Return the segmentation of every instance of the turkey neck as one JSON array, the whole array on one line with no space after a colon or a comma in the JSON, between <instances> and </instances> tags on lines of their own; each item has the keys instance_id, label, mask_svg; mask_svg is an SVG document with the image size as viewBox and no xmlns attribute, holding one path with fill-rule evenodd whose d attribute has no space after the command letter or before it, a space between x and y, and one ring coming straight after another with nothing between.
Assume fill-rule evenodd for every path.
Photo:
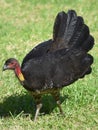
<instances>
[{"instance_id":1,"label":"turkey neck","mask_svg":"<svg viewBox=\"0 0 98 130\"><path fill-rule=\"evenodd\" d=\"M25 80L23 75L21 71L21 68L19 64L17 64L15 68L15 73L19 80L22 82Z\"/></svg>"}]
</instances>

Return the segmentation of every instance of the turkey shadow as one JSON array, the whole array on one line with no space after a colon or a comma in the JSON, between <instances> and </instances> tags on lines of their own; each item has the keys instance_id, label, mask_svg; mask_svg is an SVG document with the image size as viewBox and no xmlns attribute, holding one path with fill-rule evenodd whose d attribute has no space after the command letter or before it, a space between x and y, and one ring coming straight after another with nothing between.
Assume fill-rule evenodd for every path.
<instances>
[{"instance_id":1,"label":"turkey shadow","mask_svg":"<svg viewBox=\"0 0 98 130\"><path fill-rule=\"evenodd\" d=\"M13 116L11 115L15 116L20 115L18 114L23 113L23 115L28 116L29 114L32 115L32 119L34 117L36 108L35 102L33 98L33 97L26 93L26 95L12 95L8 97L5 97L4 101L1 103L0 104L0 117L2 117ZM53 110L53 109L57 107L56 103L54 99L51 95L44 95L42 98L43 107L42 108L40 112L41 113L46 114L50 114ZM67 96L61 96L60 98L62 104L63 101L67 101L65 100L69 97Z\"/></svg>"}]
</instances>

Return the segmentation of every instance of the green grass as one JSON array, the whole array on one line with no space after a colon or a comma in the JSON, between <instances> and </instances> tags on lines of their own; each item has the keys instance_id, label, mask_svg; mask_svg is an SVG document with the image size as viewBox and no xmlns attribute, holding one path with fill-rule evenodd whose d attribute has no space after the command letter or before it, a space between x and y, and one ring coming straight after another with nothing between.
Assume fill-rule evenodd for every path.
<instances>
[{"instance_id":1,"label":"green grass","mask_svg":"<svg viewBox=\"0 0 98 130\"><path fill-rule=\"evenodd\" d=\"M43 0L4 0L0 0L0 57L1 61L0 64L0 95L0 130L50 130L48 129L55 130L98 130L98 42L97 44L98 38L98 16L97 12L98 8L98 0L88 0L90 1L82 0L50 0L51 1ZM44 105L42 109L41 114L38 119L36 123L32 121L33 116L35 111L34 108L34 101L32 97L28 93L19 83L15 77L13 72L10 71L2 72L2 67L6 59L10 57L14 57L18 59L21 63L23 58L33 47L39 43L52 37L52 29L55 17L58 12L63 10L66 11L69 9L74 9L77 11L78 15L82 15L84 17L86 24L90 27L91 33L95 39L95 45L92 51L90 52L94 57L93 71L92 74L87 76L83 79L78 81L72 85L63 89L61 92L62 105L63 111L64 109L65 116L60 116L58 109L52 97L48 95L43 97L43 101ZM44 111L47 113L44 116Z\"/></svg>"}]
</instances>

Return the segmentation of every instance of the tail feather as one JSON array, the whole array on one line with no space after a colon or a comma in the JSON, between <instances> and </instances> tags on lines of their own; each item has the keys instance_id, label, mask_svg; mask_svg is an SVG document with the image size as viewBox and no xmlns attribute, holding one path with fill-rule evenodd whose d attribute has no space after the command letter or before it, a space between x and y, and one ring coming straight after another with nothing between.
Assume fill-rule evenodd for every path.
<instances>
[{"instance_id":1,"label":"tail feather","mask_svg":"<svg viewBox=\"0 0 98 130\"><path fill-rule=\"evenodd\" d=\"M58 13L58 14L55 21L53 31L53 38L54 44L53 42L52 50L57 50L65 48L72 49L72 48L76 48L85 49L83 50L88 51L93 47L94 43L94 39L90 34L89 28L88 27L84 22L83 18L81 16L77 16L76 12L73 10L69 10L67 14L64 12L62 12Z\"/></svg>"},{"instance_id":2,"label":"tail feather","mask_svg":"<svg viewBox=\"0 0 98 130\"><path fill-rule=\"evenodd\" d=\"M84 57L82 61L81 65L82 63L81 69L82 67L82 70L86 69L83 74L82 74L80 78L82 78L86 75L90 74L92 71L92 70L91 66L94 60L92 56L89 54L87 54L85 58Z\"/></svg>"},{"instance_id":3,"label":"tail feather","mask_svg":"<svg viewBox=\"0 0 98 130\"><path fill-rule=\"evenodd\" d=\"M67 14L64 12L63 11L59 13L58 14L55 20L53 31L53 41L54 39L53 49L55 50L63 48L66 48L68 43L69 43L69 42L71 38L72 37L76 22L77 22L77 16L75 12L76 11L70 10Z\"/></svg>"},{"instance_id":4,"label":"tail feather","mask_svg":"<svg viewBox=\"0 0 98 130\"><path fill-rule=\"evenodd\" d=\"M75 12L76 11L71 10L69 12L68 10L67 19L65 31L63 37L63 38L65 42L64 41L65 47L69 42L70 40L73 35L74 29L75 31L75 26L77 23L77 16Z\"/></svg>"},{"instance_id":5,"label":"tail feather","mask_svg":"<svg viewBox=\"0 0 98 130\"><path fill-rule=\"evenodd\" d=\"M73 37L70 42L72 44L73 47L78 48L78 47L81 47L82 45L89 36L89 29L88 26L87 26L84 24L82 27L80 27L80 29L76 31L76 33L73 35ZM81 29L81 30L80 29Z\"/></svg>"},{"instance_id":6,"label":"tail feather","mask_svg":"<svg viewBox=\"0 0 98 130\"><path fill-rule=\"evenodd\" d=\"M87 52L93 48L94 43L94 39L90 34L89 36L85 42L83 43L82 48L83 50L87 51Z\"/></svg>"},{"instance_id":7,"label":"tail feather","mask_svg":"<svg viewBox=\"0 0 98 130\"><path fill-rule=\"evenodd\" d=\"M58 13L57 17L56 17L53 29L53 40L56 41L56 40L64 35L64 32L66 27L67 15L66 13L62 11L63 12Z\"/></svg>"},{"instance_id":8,"label":"tail feather","mask_svg":"<svg viewBox=\"0 0 98 130\"><path fill-rule=\"evenodd\" d=\"M85 27L84 22L82 17L78 17L77 20L73 34L69 42L69 46L72 47L76 47L81 45L79 45L82 38L82 43L84 39L83 40L83 36L86 36L82 34L84 33L86 29L88 30L88 28Z\"/></svg>"},{"instance_id":9,"label":"tail feather","mask_svg":"<svg viewBox=\"0 0 98 130\"><path fill-rule=\"evenodd\" d=\"M90 66L88 69L80 78L82 78L86 75L90 74L92 72L92 68Z\"/></svg>"}]
</instances>

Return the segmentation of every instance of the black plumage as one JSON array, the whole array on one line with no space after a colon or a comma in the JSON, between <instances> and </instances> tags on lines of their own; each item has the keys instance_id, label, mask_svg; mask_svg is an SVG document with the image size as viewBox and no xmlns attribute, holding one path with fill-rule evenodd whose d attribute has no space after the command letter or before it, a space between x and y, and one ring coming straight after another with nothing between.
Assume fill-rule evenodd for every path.
<instances>
[{"instance_id":1,"label":"black plumage","mask_svg":"<svg viewBox=\"0 0 98 130\"><path fill-rule=\"evenodd\" d=\"M42 106L41 99L42 94L51 93L54 97L56 101L61 113L63 113L62 109L60 105L59 94L60 96L60 89L71 84L80 78L83 78L86 74L90 74L92 69L91 70L91 65L93 62L93 57L89 54L88 53L89 50L91 50L94 44L94 39L90 34L89 28L84 22L83 18L79 16L77 16L76 12L73 10L69 10L68 13L62 12L58 13L57 17L56 17L53 29L53 39L51 39L42 43L41 43L33 49L27 54L23 60L20 70L21 71L17 71L16 67L17 68L19 69L19 64L16 59L10 60L12 59L7 60L4 66L4 70L7 69L13 69L18 78L23 86L32 94L35 99L37 106L37 108L35 116L35 121L37 117L39 112L39 111ZM14 66L13 68L11 64L10 63L14 62Z\"/></svg>"}]
</instances>

